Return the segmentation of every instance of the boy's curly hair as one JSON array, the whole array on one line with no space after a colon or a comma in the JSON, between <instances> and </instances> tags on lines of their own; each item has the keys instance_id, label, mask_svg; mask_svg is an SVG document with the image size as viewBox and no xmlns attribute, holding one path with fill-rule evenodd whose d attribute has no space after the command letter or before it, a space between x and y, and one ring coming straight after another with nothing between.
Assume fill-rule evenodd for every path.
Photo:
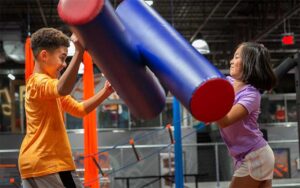
<instances>
[{"instance_id":1,"label":"boy's curly hair","mask_svg":"<svg viewBox=\"0 0 300 188\"><path fill-rule=\"evenodd\" d=\"M41 28L34 33L32 34L31 41L31 47L33 51L34 57L36 58L41 51L43 49L51 51L56 49L62 46L69 47L69 39L65 34L58 30L54 28Z\"/></svg>"}]
</instances>

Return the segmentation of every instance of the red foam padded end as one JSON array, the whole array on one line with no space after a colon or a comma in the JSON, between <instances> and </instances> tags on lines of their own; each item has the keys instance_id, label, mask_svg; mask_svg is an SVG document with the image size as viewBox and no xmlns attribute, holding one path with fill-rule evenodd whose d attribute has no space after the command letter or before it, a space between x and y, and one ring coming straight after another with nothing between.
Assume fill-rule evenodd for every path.
<instances>
[{"instance_id":1,"label":"red foam padded end","mask_svg":"<svg viewBox=\"0 0 300 188\"><path fill-rule=\"evenodd\" d=\"M101 10L104 4L104 0L60 0L57 7L58 13L61 19L65 22L71 25L78 25L87 23L94 19L99 13Z\"/></svg>"},{"instance_id":2,"label":"red foam padded end","mask_svg":"<svg viewBox=\"0 0 300 188\"><path fill-rule=\"evenodd\" d=\"M233 104L234 100L234 91L232 85L226 80L221 78L212 79L207 81L198 87L194 93L190 102L190 109L192 114L197 120L205 122L212 122L220 119L226 115L230 110Z\"/></svg>"}]
</instances>

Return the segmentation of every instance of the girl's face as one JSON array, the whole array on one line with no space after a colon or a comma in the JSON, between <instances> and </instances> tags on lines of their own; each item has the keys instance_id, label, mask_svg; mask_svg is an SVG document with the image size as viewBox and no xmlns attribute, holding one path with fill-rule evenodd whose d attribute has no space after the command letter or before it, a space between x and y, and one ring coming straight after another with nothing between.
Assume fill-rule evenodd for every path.
<instances>
[{"instance_id":1,"label":"girl's face","mask_svg":"<svg viewBox=\"0 0 300 188\"><path fill-rule=\"evenodd\" d=\"M230 74L233 78L237 80L241 80L242 79L243 69L243 64L241 55L243 46L240 46L235 52L234 56L233 57L230 62Z\"/></svg>"}]
</instances>

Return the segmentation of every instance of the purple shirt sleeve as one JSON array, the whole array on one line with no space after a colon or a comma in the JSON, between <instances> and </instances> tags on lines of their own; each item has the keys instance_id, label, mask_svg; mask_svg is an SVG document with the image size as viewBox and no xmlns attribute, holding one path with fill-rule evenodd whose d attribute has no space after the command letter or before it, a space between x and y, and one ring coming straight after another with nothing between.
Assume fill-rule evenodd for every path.
<instances>
[{"instance_id":1,"label":"purple shirt sleeve","mask_svg":"<svg viewBox=\"0 0 300 188\"><path fill-rule=\"evenodd\" d=\"M243 92L239 98L237 102L238 103L244 106L247 110L249 114L254 111L255 111L259 110L260 106L260 94L256 89L252 88L247 88L246 91Z\"/></svg>"}]
</instances>

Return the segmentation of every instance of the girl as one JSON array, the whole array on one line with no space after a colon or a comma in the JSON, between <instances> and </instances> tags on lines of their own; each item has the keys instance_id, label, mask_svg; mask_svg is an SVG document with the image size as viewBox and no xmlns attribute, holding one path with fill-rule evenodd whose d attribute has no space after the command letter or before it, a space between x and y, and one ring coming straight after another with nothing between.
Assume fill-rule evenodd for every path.
<instances>
[{"instance_id":1,"label":"girl","mask_svg":"<svg viewBox=\"0 0 300 188\"><path fill-rule=\"evenodd\" d=\"M235 171L229 188L272 188L272 181L274 165L274 155L272 150L268 144L259 128L257 121L260 110L260 102L261 98L260 91L272 89L276 83L276 78L270 64L270 56L268 51L263 45L251 42L246 42L239 45L235 53L233 58L230 62L230 76L227 77L232 84L235 92L235 99L234 104L229 113L217 122L220 128L221 135L229 150L230 155L234 158Z\"/></svg>"}]
</instances>

